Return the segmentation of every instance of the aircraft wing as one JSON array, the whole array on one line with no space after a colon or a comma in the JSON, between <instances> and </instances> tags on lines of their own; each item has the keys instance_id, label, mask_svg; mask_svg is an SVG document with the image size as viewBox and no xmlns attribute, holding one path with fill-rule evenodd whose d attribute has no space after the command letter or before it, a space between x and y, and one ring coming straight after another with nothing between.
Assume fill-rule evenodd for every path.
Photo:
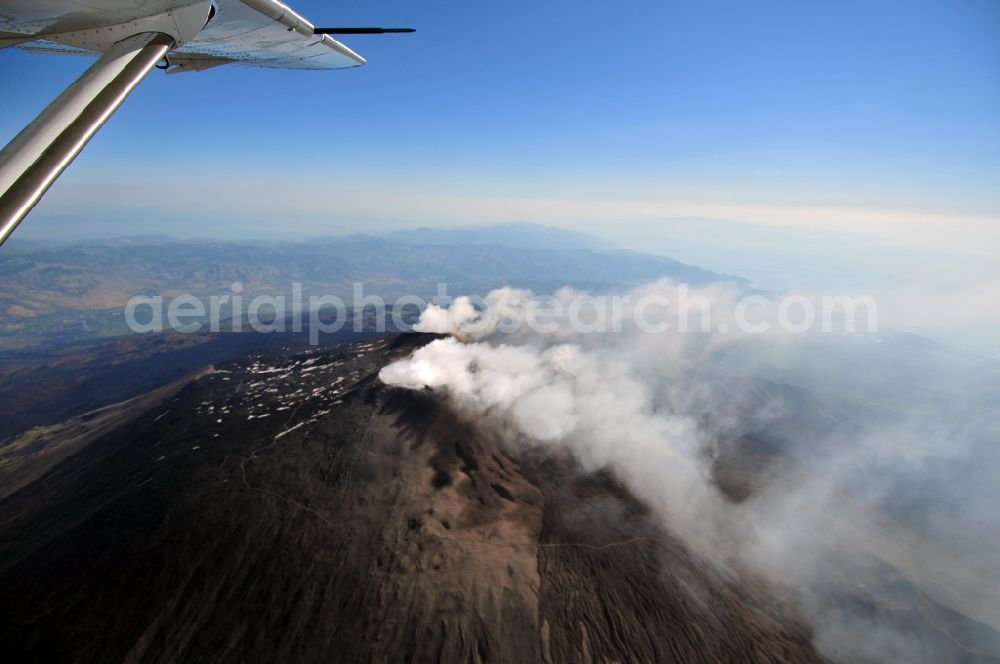
<instances>
[{"instance_id":1,"label":"aircraft wing","mask_svg":"<svg viewBox=\"0 0 1000 664\"><path fill-rule=\"evenodd\" d=\"M365 59L329 35L334 34L375 34L413 32L413 28L347 27L317 27L278 0L0 0L0 49L12 47L53 53L96 56L96 61L0 151L0 244L2 244L58 177L131 92L155 66L173 72L197 71L228 64L275 68L321 70L354 67L365 64Z\"/></svg>"},{"instance_id":2,"label":"aircraft wing","mask_svg":"<svg viewBox=\"0 0 1000 664\"><path fill-rule=\"evenodd\" d=\"M314 25L277 0L216 0L217 12L198 36L173 51L173 55L179 58L187 57L194 61L219 60L255 66L296 69L334 69L365 65L365 59L328 35L313 35Z\"/></svg>"},{"instance_id":3,"label":"aircraft wing","mask_svg":"<svg viewBox=\"0 0 1000 664\"><path fill-rule=\"evenodd\" d=\"M313 24L277 0L214 0L211 19L195 37L172 50L168 60L175 65L174 71L192 71L230 63L272 68L321 70L353 67L365 64L365 59L340 42L325 34L315 35ZM89 28L92 19L77 25L85 16L75 4L50 0L31 0L32 22L0 25L4 30L2 35L9 43L26 50L67 54L99 55L98 51L59 42L60 34ZM86 0L82 3L95 12L103 5L123 3L106 0Z\"/></svg>"}]
</instances>

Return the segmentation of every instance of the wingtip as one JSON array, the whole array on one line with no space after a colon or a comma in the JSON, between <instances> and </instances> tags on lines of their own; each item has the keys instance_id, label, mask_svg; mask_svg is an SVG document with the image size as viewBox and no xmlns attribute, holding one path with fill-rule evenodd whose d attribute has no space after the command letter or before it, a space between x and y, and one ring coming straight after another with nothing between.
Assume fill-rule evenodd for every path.
<instances>
[{"instance_id":1,"label":"wingtip","mask_svg":"<svg viewBox=\"0 0 1000 664\"><path fill-rule=\"evenodd\" d=\"M361 66L367 64L366 59L342 43L325 34L322 37L322 42L332 49L357 63L355 66Z\"/></svg>"}]
</instances>

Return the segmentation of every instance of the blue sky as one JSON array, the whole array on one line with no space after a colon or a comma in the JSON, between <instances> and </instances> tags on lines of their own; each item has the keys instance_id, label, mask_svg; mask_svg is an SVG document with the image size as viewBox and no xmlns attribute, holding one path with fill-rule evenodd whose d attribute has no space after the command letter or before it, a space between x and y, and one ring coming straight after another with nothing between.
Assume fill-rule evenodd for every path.
<instances>
[{"instance_id":1,"label":"blue sky","mask_svg":"<svg viewBox=\"0 0 1000 664\"><path fill-rule=\"evenodd\" d=\"M575 228L719 269L745 272L767 286L818 287L872 280L884 285L907 282L918 269L927 284L958 288L1000 278L1000 4L993 0L785 2L644 1L598 2L295 1L291 5L319 25L413 25L417 34L344 38L370 62L355 70L323 72L273 71L231 67L167 78L154 71L92 143L18 232L24 237L70 236L86 232L275 237L294 237L411 226L533 221ZM11 49L0 52L4 102L0 109L0 137L9 138L86 66L77 58L27 54Z\"/></svg>"}]
</instances>

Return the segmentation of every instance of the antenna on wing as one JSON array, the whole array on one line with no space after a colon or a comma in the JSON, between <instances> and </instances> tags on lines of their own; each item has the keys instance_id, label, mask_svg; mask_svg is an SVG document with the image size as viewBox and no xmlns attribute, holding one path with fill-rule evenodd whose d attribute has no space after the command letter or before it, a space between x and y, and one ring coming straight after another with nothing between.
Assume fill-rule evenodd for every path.
<instances>
[{"instance_id":1,"label":"antenna on wing","mask_svg":"<svg viewBox=\"0 0 1000 664\"><path fill-rule=\"evenodd\" d=\"M390 28L368 27L340 27L324 28L318 27L314 29L314 34L348 35L365 34L407 33L412 33L416 30L412 28Z\"/></svg>"}]
</instances>

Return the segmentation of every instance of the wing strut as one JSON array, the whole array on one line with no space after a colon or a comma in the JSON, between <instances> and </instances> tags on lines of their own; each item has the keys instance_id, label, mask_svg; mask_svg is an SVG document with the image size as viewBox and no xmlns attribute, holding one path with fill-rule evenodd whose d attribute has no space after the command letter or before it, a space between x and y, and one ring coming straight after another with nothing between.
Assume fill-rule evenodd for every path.
<instances>
[{"instance_id":1,"label":"wing strut","mask_svg":"<svg viewBox=\"0 0 1000 664\"><path fill-rule=\"evenodd\" d=\"M132 90L175 44L173 37L159 32L146 32L121 40L105 53L78 79L61 93L38 117L15 137L0 153L0 245L4 242L45 192L125 99Z\"/></svg>"}]
</instances>

